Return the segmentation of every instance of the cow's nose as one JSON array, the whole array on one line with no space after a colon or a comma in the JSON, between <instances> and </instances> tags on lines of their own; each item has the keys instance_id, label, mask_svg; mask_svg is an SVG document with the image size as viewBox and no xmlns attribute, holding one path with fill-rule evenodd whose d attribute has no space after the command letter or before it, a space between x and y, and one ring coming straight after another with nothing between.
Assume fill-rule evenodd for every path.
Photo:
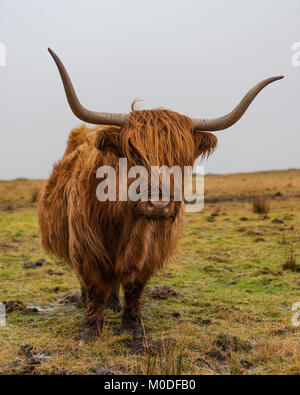
<instances>
[{"instance_id":1,"label":"cow's nose","mask_svg":"<svg viewBox=\"0 0 300 395\"><path fill-rule=\"evenodd\" d=\"M149 201L146 208L147 214L147 215L152 216L168 216L168 215L170 212L171 206L171 202L169 201Z\"/></svg>"}]
</instances>

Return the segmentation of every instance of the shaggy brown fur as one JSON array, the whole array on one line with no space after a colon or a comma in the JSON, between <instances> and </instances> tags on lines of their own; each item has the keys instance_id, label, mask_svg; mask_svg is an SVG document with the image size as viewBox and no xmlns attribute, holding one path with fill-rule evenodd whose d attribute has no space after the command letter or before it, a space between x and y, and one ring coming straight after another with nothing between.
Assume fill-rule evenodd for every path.
<instances>
[{"instance_id":1,"label":"shaggy brown fur","mask_svg":"<svg viewBox=\"0 0 300 395\"><path fill-rule=\"evenodd\" d=\"M136 164L148 167L154 165L181 166L192 165L197 156L208 156L216 148L217 140L214 135L202 132L193 132L192 120L174 112L159 109L150 111L132 111L127 124L123 128L115 127L98 127L90 129L83 126L71 132L64 156L54 167L51 176L40 194L38 212L43 245L46 251L68 262L75 271L80 282L87 309L85 328L82 339L97 336L103 324L103 313L106 305L111 305L119 310L119 285L123 286L125 301L122 328L139 332L141 294L148 280L154 272L161 270L176 247L184 206L179 202L174 202L174 216L160 221L150 221L143 217L134 214L131 202L98 202L96 195L96 188L100 181L96 176L97 169L103 165L111 165L117 170L119 157L127 157L129 167Z\"/></svg>"}]
</instances>

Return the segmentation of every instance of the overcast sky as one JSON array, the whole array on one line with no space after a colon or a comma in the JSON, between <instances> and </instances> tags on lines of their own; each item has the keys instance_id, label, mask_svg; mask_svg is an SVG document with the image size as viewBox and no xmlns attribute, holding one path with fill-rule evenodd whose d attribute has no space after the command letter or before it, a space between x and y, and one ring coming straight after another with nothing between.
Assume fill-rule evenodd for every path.
<instances>
[{"instance_id":1,"label":"overcast sky","mask_svg":"<svg viewBox=\"0 0 300 395\"><path fill-rule=\"evenodd\" d=\"M217 151L205 164L206 172L220 173L293 168L300 168L300 68L292 65L292 44L300 41L300 0L129 0L0 0L0 40L6 45L7 65L0 68L0 179L9 179L18 177L45 178L49 175L53 164L62 156L70 130L81 123L72 113L67 104L58 72L47 50L48 45L61 57L69 72L82 102L90 109L115 112L128 112L133 98L143 98L140 108L166 107L192 117L212 117L221 116L230 111L253 85L267 77L284 74L286 78L269 86L259 95L243 118L233 128L217 133L220 142Z\"/></svg>"}]
</instances>

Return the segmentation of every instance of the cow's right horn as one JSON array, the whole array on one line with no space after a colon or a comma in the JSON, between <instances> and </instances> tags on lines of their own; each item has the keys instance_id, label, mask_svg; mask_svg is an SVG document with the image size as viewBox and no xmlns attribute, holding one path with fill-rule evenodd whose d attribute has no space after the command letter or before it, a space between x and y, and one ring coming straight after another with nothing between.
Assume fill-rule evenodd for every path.
<instances>
[{"instance_id":1,"label":"cow's right horn","mask_svg":"<svg viewBox=\"0 0 300 395\"><path fill-rule=\"evenodd\" d=\"M214 119L194 119L194 130L211 131L218 131L226 129L233 125L241 118L260 91L268 85L273 82L285 78L282 76L277 76L266 79L254 86L244 97L239 104L235 107L233 111L226 115L222 117Z\"/></svg>"},{"instance_id":2,"label":"cow's right horn","mask_svg":"<svg viewBox=\"0 0 300 395\"><path fill-rule=\"evenodd\" d=\"M64 87L68 102L74 114L81 120L92 124L105 125L114 125L123 126L128 118L128 114L112 113L96 112L88 110L84 107L83 107L79 101L70 78L63 64L57 55L49 48L48 49L58 68Z\"/></svg>"}]
</instances>

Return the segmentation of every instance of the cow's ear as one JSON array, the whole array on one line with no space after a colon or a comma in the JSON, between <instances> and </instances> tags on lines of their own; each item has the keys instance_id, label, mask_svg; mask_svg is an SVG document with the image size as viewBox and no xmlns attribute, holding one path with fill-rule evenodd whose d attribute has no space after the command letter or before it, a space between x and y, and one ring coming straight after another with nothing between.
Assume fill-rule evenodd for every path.
<instances>
[{"instance_id":1,"label":"cow's ear","mask_svg":"<svg viewBox=\"0 0 300 395\"><path fill-rule=\"evenodd\" d=\"M210 133L202 132L195 130L194 132L195 154L196 158L200 156L203 158L207 157L215 150L217 146L218 140L216 136Z\"/></svg>"},{"instance_id":2,"label":"cow's ear","mask_svg":"<svg viewBox=\"0 0 300 395\"><path fill-rule=\"evenodd\" d=\"M102 130L99 130L95 133L97 133L96 140L96 148L101 151L107 150L111 150L115 151L120 152L120 129L117 127L110 127Z\"/></svg>"}]
</instances>

